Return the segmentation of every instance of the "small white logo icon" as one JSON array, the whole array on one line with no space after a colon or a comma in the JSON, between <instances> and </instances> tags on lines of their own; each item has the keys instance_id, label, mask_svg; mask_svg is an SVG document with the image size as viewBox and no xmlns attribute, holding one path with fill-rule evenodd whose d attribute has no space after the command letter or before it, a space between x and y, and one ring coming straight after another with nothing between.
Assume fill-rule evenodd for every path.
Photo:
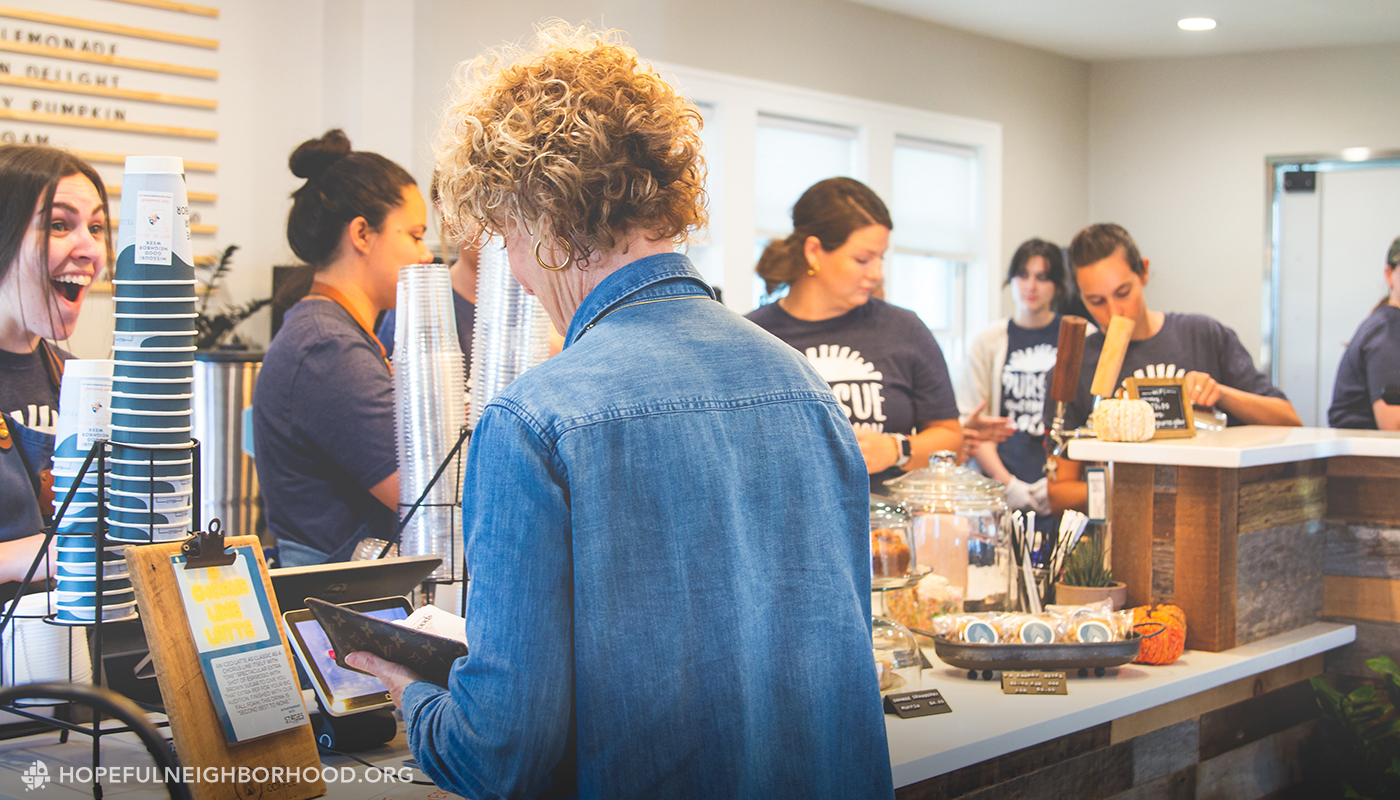
<instances>
[{"instance_id":1,"label":"small white logo icon","mask_svg":"<svg viewBox=\"0 0 1400 800\"><path fill-rule=\"evenodd\" d=\"M42 788L49 782L50 778L48 769L45 762L41 761L34 761L29 768L22 773L22 780L26 787L26 791L30 791Z\"/></svg>"}]
</instances>

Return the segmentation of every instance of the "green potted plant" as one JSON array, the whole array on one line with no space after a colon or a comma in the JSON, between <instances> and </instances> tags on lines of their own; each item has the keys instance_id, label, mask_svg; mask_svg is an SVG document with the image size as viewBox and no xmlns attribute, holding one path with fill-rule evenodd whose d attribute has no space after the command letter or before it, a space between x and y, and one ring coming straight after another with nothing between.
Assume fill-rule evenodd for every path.
<instances>
[{"instance_id":1,"label":"green potted plant","mask_svg":"<svg viewBox=\"0 0 1400 800\"><path fill-rule=\"evenodd\" d=\"M227 345L235 349L248 349L233 332L236 326L272 302L271 297L254 300L240 305L226 305L218 313L211 313L209 309L210 299L217 293L221 281L231 269L231 259L238 246L230 244L221 254L216 264L202 281L202 295L197 309L196 326L196 348L201 351L213 350Z\"/></svg>"},{"instance_id":2,"label":"green potted plant","mask_svg":"<svg viewBox=\"0 0 1400 800\"><path fill-rule=\"evenodd\" d=\"M1126 583L1113 580L1101 534L1093 536L1085 536L1066 557L1063 569L1055 586L1055 602L1064 605L1081 605L1100 601L1106 598L1112 601L1114 609L1121 609L1127 601Z\"/></svg>"}]
</instances>

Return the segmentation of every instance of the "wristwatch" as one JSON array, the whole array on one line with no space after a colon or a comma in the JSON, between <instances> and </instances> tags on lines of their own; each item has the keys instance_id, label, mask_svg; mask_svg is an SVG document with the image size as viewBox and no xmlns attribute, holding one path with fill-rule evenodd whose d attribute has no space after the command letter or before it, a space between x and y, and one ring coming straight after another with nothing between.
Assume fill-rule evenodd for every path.
<instances>
[{"instance_id":1,"label":"wristwatch","mask_svg":"<svg viewBox=\"0 0 1400 800\"><path fill-rule=\"evenodd\" d=\"M898 456L894 466L899 467L903 467L910 459L912 455L912 445L909 439L906 435L898 433L892 433L891 435L896 442L898 450Z\"/></svg>"}]
</instances>

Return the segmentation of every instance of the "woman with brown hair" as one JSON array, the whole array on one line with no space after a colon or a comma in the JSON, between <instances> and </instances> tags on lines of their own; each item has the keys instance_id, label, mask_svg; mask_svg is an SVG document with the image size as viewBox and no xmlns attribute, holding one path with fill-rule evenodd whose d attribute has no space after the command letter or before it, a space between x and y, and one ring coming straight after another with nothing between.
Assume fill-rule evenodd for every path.
<instances>
[{"instance_id":1,"label":"woman with brown hair","mask_svg":"<svg viewBox=\"0 0 1400 800\"><path fill-rule=\"evenodd\" d=\"M785 282L789 287L787 295L750 313L748 318L805 354L831 386L857 433L873 493L885 494L884 482L906 471L927 466L934 452L961 450L962 432L952 383L940 346L916 314L871 296L883 280L883 264L893 224L886 206L867 185L848 177L824 179L806 190L793 207L793 233L768 245L755 269L771 291Z\"/></svg>"},{"instance_id":2,"label":"woman with brown hair","mask_svg":"<svg viewBox=\"0 0 1400 800\"><path fill-rule=\"evenodd\" d=\"M105 268L111 256L106 188L96 170L75 156L51 146L0 146L0 580L21 580L41 542L39 533L52 498L41 477L51 467L63 361L73 357L51 343L67 339L74 330L90 284Z\"/></svg>"},{"instance_id":3,"label":"woman with brown hair","mask_svg":"<svg viewBox=\"0 0 1400 800\"><path fill-rule=\"evenodd\" d=\"M511 270L566 335L563 352L518 377L483 409L469 450L464 491L469 655L457 660L446 688L423 681L407 667L355 652L346 660L381 677L403 710L411 748L422 769L445 789L470 797L891 797L892 780L870 640L870 564L865 473L855 435L830 390L799 354L723 307L676 245L704 221L698 112L612 34L560 25L543 28L531 48L496 50L474 61L449 108L439 159L444 212L457 227L503 237Z\"/></svg>"}]
</instances>

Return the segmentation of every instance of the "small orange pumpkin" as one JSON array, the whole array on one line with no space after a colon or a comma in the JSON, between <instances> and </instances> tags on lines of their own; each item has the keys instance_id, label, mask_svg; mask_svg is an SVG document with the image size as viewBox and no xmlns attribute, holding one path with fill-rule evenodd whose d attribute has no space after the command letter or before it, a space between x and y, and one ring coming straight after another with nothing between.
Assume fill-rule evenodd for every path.
<instances>
[{"instance_id":1,"label":"small orange pumpkin","mask_svg":"<svg viewBox=\"0 0 1400 800\"><path fill-rule=\"evenodd\" d=\"M1178 606L1162 604L1154 606L1141 606L1133 609L1133 623L1135 627L1143 623L1159 623L1164 626L1161 633L1151 638L1145 638L1142 642L1139 656L1134 663L1162 665L1174 663L1185 650L1186 622L1184 612ZM1151 634L1151 629L1143 631L1144 635Z\"/></svg>"}]
</instances>

